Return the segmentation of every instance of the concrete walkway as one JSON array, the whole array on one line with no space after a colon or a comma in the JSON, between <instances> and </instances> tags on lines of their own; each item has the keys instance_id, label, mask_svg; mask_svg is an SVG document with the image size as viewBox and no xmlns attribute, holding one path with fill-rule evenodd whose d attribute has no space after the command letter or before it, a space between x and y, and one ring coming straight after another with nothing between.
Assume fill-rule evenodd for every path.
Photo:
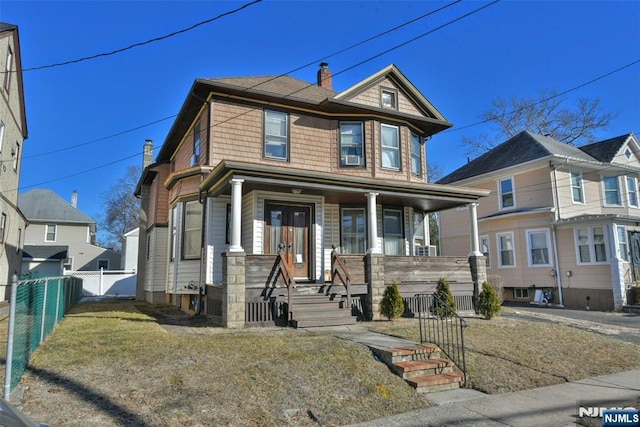
<instances>
[{"instance_id":1,"label":"concrete walkway","mask_svg":"<svg viewBox=\"0 0 640 427\"><path fill-rule=\"evenodd\" d=\"M425 398L439 405L433 407L376 420L356 425L362 427L386 427L401 426L406 427L431 426L471 426L556 427L573 426L578 418L579 406L613 407L631 403L637 406L640 398L640 369L625 372L523 391L496 395L489 395L470 389L462 389L443 392L426 394ZM416 344L411 341L370 331L358 325L334 327L312 328L315 332L325 332L340 338L358 342L369 347L384 348L393 348Z\"/></svg>"}]
</instances>

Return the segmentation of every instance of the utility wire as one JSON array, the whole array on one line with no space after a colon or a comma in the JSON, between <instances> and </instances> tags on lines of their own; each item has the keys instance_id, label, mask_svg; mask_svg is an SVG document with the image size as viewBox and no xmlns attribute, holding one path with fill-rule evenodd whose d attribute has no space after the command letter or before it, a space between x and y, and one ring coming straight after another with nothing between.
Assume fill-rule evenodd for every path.
<instances>
[{"instance_id":1,"label":"utility wire","mask_svg":"<svg viewBox=\"0 0 640 427\"><path fill-rule=\"evenodd\" d=\"M231 15L256 4L262 2L262 0L254 0L235 9L221 14L217 16L200 22L183 29L145 41L132 44L123 48L117 49L110 52L102 53L63 62L40 66L23 69L22 72L32 71L62 66L86 61L102 57L111 56L129 50L169 38L192 30L203 25L205 25L227 16Z\"/></svg>"},{"instance_id":2,"label":"utility wire","mask_svg":"<svg viewBox=\"0 0 640 427\"><path fill-rule=\"evenodd\" d=\"M448 4L433 10L390 29L382 32L342 49L336 51L327 55L281 74L275 76L264 81L248 87L243 90L244 92L263 84L291 74L310 66L315 65L319 62L328 59L337 55L353 49L402 28L426 18L454 5L461 2L463 0L456 0ZM23 157L23 159L29 159L55 153L88 145L128 133L150 126L177 116L176 114L161 119L104 137L51 151L45 152ZM308 85L313 87L313 84Z\"/></svg>"}]
</instances>

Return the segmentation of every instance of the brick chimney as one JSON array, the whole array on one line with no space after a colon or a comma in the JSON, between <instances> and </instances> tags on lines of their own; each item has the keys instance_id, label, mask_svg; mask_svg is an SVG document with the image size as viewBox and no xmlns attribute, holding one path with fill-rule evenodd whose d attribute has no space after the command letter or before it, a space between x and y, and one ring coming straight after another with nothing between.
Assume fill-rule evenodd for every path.
<instances>
[{"instance_id":1,"label":"brick chimney","mask_svg":"<svg viewBox=\"0 0 640 427\"><path fill-rule=\"evenodd\" d=\"M147 139L145 142L143 150L143 170L147 167L153 163L153 143L151 139Z\"/></svg>"},{"instance_id":2,"label":"brick chimney","mask_svg":"<svg viewBox=\"0 0 640 427\"><path fill-rule=\"evenodd\" d=\"M332 90L332 75L331 71L328 67L329 64L325 62L321 62L317 75L317 82L318 86L331 90Z\"/></svg>"}]
</instances>

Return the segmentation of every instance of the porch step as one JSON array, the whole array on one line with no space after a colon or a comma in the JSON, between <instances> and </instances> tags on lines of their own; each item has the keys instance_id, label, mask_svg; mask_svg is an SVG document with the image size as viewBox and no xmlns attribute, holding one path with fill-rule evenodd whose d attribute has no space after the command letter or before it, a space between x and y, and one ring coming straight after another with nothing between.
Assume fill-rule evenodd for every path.
<instances>
[{"instance_id":1,"label":"porch step","mask_svg":"<svg viewBox=\"0 0 640 427\"><path fill-rule=\"evenodd\" d=\"M351 310L346 308L341 308L341 300L332 300L329 296L322 294L293 294L290 310L291 316L291 325L296 328L309 327L351 325L356 323L357 318L351 314Z\"/></svg>"},{"instance_id":2,"label":"porch step","mask_svg":"<svg viewBox=\"0 0 640 427\"><path fill-rule=\"evenodd\" d=\"M456 389L464 382L464 374L458 370L454 363L443 355L439 347L432 344L420 345L416 344L404 346L400 348L371 348L381 358L395 374L401 377L420 393L435 392Z\"/></svg>"}]
</instances>

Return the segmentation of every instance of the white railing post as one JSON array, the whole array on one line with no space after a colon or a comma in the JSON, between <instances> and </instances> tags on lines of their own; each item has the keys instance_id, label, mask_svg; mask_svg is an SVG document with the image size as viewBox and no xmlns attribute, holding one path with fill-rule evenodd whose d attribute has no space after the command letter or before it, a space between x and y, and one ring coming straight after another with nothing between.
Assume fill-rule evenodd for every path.
<instances>
[{"instance_id":1,"label":"white railing post","mask_svg":"<svg viewBox=\"0 0 640 427\"><path fill-rule=\"evenodd\" d=\"M12 277L10 305L9 324L8 329L7 350L5 368L5 376L4 399L8 402L10 399L13 352L13 348L15 325L16 299L17 299L17 277L14 273Z\"/></svg>"},{"instance_id":2,"label":"white railing post","mask_svg":"<svg viewBox=\"0 0 640 427\"><path fill-rule=\"evenodd\" d=\"M99 294L97 295L102 296L103 294L103 269L101 266L100 270L99 281Z\"/></svg>"},{"instance_id":3,"label":"white railing post","mask_svg":"<svg viewBox=\"0 0 640 427\"><path fill-rule=\"evenodd\" d=\"M39 344L42 344L44 337L45 322L46 316L46 304L47 300L48 282L48 278L45 278L44 289L43 301L42 306L41 332L40 336L40 340Z\"/></svg>"}]
</instances>

